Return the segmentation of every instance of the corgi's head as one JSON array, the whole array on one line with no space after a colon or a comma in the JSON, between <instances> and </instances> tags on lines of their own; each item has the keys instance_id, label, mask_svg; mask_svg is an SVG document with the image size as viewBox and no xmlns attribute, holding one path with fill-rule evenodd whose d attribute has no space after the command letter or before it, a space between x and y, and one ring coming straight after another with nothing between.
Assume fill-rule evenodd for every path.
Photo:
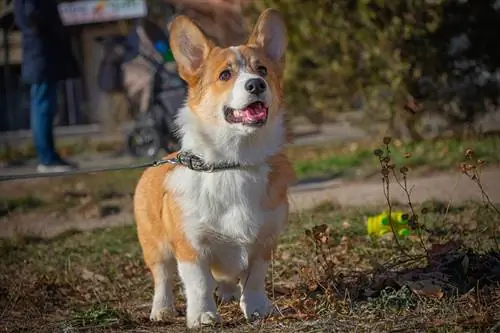
<instances>
[{"instance_id":1,"label":"corgi's head","mask_svg":"<svg viewBox=\"0 0 500 333\"><path fill-rule=\"evenodd\" d=\"M188 92L187 107L197 121L213 131L219 131L245 136L259 131L274 119L280 116L282 99L283 77L287 36L285 25L278 11L269 8L261 14L246 44L227 48L220 48L210 41L195 23L185 16L179 16L174 19L170 27L171 47L178 66L179 75L188 83Z\"/></svg>"}]
</instances>

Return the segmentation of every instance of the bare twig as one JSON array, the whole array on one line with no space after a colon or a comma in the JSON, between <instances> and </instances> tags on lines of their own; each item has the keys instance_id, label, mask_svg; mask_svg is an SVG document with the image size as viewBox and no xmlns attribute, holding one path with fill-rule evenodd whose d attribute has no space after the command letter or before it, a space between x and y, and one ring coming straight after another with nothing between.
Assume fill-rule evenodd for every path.
<instances>
[{"instance_id":1,"label":"bare twig","mask_svg":"<svg viewBox=\"0 0 500 333\"><path fill-rule=\"evenodd\" d=\"M392 138L386 137L382 140L385 146L385 156L383 151L379 149L375 150L375 155L379 157L379 160L381 168L382 177L384 194L388 207L388 218L390 227L394 237L395 242L399 250L407 257L411 257L404 248L400 242L392 218L392 204L390 198L390 183L389 176L390 170L394 170L394 165L390 164L391 158L391 152L389 146L391 139Z\"/></svg>"},{"instance_id":2,"label":"bare twig","mask_svg":"<svg viewBox=\"0 0 500 333\"><path fill-rule=\"evenodd\" d=\"M411 190L408 189L407 176L408 168L404 166L399 170L403 176L403 183L399 180L394 169L392 170L393 172L394 178L396 182L404 192L406 196L408 205L412 214L411 218L413 222L413 226L417 231L418 237L423 250L425 251L427 259L429 259L429 254L421 233L421 227L418 223L418 216L415 211L414 207L411 200Z\"/></svg>"},{"instance_id":3,"label":"bare twig","mask_svg":"<svg viewBox=\"0 0 500 333\"><path fill-rule=\"evenodd\" d=\"M499 217L500 215L500 210L496 206L491 200L482 183L481 179L481 175L480 168L486 164L486 161L480 159L476 160L474 158L474 151L471 149L467 149L465 152L465 159L471 163L461 163L460 168L461 172L469 177L476 185L479 189L483 198L486 202L487 206L491 208ZM499 236L498 233L498 228L495 227L493 231L493 236L496 247L500 250L500 245L498 240Z\"/></svg>"}]
</instances>

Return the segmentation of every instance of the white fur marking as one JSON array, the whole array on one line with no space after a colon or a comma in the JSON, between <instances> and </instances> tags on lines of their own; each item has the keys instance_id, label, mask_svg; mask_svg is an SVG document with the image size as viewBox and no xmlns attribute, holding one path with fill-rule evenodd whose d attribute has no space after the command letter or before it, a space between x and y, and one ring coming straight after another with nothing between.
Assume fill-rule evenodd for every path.
<instances>
[{"instance_id":1,"label":"white fur marking","mask_svg":"<svg viewBox=\"0 0 500 333\"><path fill-rule=\"evenodd\" d=\"M178 262L178 266L179 274L184 284L187 307L186 319L188 328L196 328L205 325L209 325L220 321L217 311L215 301L213 294L215 287L215 282L210 272L206 261L198 263L182 262Z\"/></svg>"},{"instance_id":2,"label":"white fur marking","mask_svg":"<svg viewBox=\"0 0 500 333\"><path fill-rule=\"evenodd\" d=\"M150 320L155 321L162 321L167 317L175 313L174 298L172 290L173 286L173 275L175 271L175 263L159 263L154 268L154 294L152 308L150 316Z\"/></svg>"},{"instance_id":3,"label":"white fur marking","mask_svg":"<svg viewBox=\"0 0 500 333\"><path fill-rule=\"evenodd\" d=\"M250 270L247 274L242 275L241 281L242 295L240 301L240 306L247 320L251 320L267 316L272 310L272 304L266 294L265 287L265 279L269 263L260 259L256 259L251 263Z\"/></svg>"},{"instance_id":4,"label":"white fur marking","mask_svg":"<svg viewBox=\"0 0 500 333\"><path fill-rule=\"evenodd\" d=\"M245 60L244 59L241 55L240 50L239 52L239 47L233 46L234 47L230 47L230 48L233 52L235 55L237 60L237 64L239 67L243 67L246 66Z\"/></svg>"},{"instance_id":5,"label":"white fur marking","mask_svg":"<svg viewBox=\"0 0 500 333\"><path fill-rule=\"evenodd\" d=\"M284 143L285 133L284 122L283 117L279 116L269 119L265 126L257 129L245 127L241 125L231 125L227 124L221 125L207 124L200 120L186 107L180 109L177 118L177 125L181 132L182 149L191 151L201 156L208 162L219 162L222 160L229 162L238 162L253 165L263 164L267 158L279 152L282 148Z\"/></svg>"},{"instance_id":6,"label":"white fur marking","mask_svg":"<svg viewBox=\"0 0 500 333\"><path fill-rule=\"evenodd\" d=\"M252 102L256 101L256 97L252 95L245 89L245 85L247 81L251 79L258 78L262 79L262 77L258 75L253 73L249 73L246 67L246 64L238 48L234 47L233 46L232 50L236 56L238 64L238 74L233 86L227 105L231 108L236 109L241 109L245 107ZM264 102L269 106L272 104L273 100L270 90L266 89L262 97ZM268 89L267 82L265 81Z\"/></svg>"}]
</instances>

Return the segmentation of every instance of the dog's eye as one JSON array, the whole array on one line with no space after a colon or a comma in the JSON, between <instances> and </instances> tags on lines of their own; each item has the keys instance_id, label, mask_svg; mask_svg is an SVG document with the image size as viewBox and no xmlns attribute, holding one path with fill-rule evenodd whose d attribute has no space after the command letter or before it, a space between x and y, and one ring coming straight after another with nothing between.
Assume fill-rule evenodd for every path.
<instances>
[{"instance_id":1,"label":"dog's eye","mask_svg":"<svg viewBox=\"0 0 500 333\"><path fill-rule=\"evenodd\" d=\"M258 71L259 75L263 76L263 77L267 75L267 68L263 66L258 66L257 69L257 73Z\"/></svg>"},{"instance_id":2,"label":"dog's eye","mask_svg":"<svg viewBox=\"0 0 500 333\"><path fill-rule=\"evenodd\" d=\"M227 81L231 78L232 74L230 70L225 70L220 73L219 78L222 81Z\"/></svg>"}]
</instances>

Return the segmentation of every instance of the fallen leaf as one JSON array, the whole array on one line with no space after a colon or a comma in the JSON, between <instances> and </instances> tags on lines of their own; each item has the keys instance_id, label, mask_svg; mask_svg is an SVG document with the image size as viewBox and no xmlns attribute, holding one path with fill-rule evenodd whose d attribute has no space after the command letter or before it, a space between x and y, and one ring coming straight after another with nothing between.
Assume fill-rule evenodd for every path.
<instances>
[{"instance_id":1,"label":"fallen leaf","mask_svg":"<svg viewBox=\"0 0 500 333\"><path fill-rule=\"evenodd\" d=\"M287 295L291 294L291 290L288 288L284 286L280 285L274 285L273 289L275 293L282 295Z\"/></svg>"},{"instance_id":2,"label":"fallen leaf","mask_svg":"<svg viewBox=\"0 0 500 333\"><path fill-rule=\"evenodd\" d=\"M444 295L444 294L440 286L435 284L433 280L423 280L419 281L407 281L406 284L414 293L420 296L437 299L441 299Z\"/></svg>"},{"instance_id":3,"label":"fallen leaf","mask_svg":"<svg viewBox=\"0 0 500 333\"><path fill-rule=\"evenodd\" d=\"M368 259L372 267L376 270L384 270L385 268L382 264L381 265L377 259L378 258L372 257L374 256L369 256Z\"/></svg>"},{"instance_id":4,"label":"fallen leaf","mask_svg":"<svg viewBox=\"0 0 500 333\"><path fill-rule=\"evenodd\" d=\"M430 251L429 249L429 254L433 256L443 254L449 252L456 251L461 245L461 244L455 241L450 241L444 244L432 244Z\"/></svg>"}]
</instances>

